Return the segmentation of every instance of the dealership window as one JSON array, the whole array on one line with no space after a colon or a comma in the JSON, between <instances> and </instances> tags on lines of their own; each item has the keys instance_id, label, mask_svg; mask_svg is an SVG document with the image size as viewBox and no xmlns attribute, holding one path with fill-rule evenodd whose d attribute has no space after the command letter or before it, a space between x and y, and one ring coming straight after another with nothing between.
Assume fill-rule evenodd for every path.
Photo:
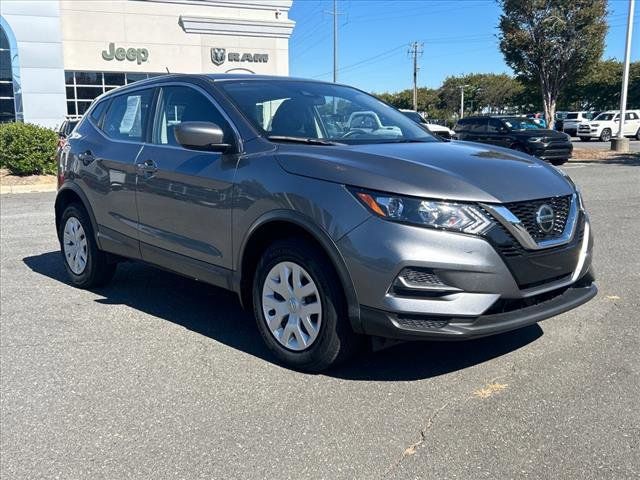
<instances>
[{"instance_id":1,"label":"dealership window","mask_svg":"<svg viewBox=\"0 0 640 480\"><path fill-rule=\"evenodd\" d=\"M162 75L157 73L145 73L105 72L77 71L66 71L65 76L67 107L67 114L71 116L81 116L87 111L93 100L102 94L119 86L130 84L134 82L155 76Z\"/></svg>"},{"instance_id":2,"label":"dealership window","mask_svg":"<svg viewBox=\"0 0 640 480\"><path fill-rule=\"evenodd\" d=\"M14 91L12 69L12 62L10 46L7 36L3 28L0 27L0 122L10 122L16 119Z\"/></svg>"}]
</instances>

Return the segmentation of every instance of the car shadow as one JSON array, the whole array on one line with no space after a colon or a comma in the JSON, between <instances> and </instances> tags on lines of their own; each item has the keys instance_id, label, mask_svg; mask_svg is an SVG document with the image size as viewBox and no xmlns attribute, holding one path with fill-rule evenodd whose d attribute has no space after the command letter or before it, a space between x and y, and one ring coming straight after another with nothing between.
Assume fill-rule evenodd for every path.
<instances>
[{"instance_id":1,"label":"car shadow","mask_svg":"<svg viewBox=\"0 0 640 480\"><path fill-rule=\"evenodd\" d=\"M127 262L119 265L114 281L107 286L92 290L102 297L94 301L104 305L125 305L163 320L169 321L236 349L270 362L276 361L264 344L255 326L252 314L242 309L236 295L230 292L137 262ZM479 364L521 348L542 336L542 330L537 324L516 331L481 339L464 342L420 342L402 343L378 352L365 351L348 364L328 371L325 375L348 380L365 381L387 381L424 379L441 375ZM24 258L24 263L34 272L67 284L66 273L59 252L49 252Z\"/></svg>"}]
</instances>

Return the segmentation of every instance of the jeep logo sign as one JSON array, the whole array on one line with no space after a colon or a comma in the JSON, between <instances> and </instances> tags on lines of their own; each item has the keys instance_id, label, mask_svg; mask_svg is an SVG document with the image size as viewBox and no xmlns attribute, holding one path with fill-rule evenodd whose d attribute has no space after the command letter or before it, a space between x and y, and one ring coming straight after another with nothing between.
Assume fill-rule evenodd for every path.
<instances>
[{"instance_id":1,"label":"jeep logo sign","mask_svg":"<svg viewBox=\"0 0 640 480\"><path fill-rule=\"evenodd\" d=\"M256 53L245 53L229 52L227 53L225 48L219 48L213 47L210 52L212 64L213 63L218 66L222 65L225 61L239 63L243 62L258 63L267 63L269 58L268 54Z\"/></svg>"},{"instance_id":2,"label":"jeep logo sign","mask_svg":"<svg viewBox=\"0 0 640 480\"><path fill-rule=\"evenodd\" d=\"M102 50L102 58L107 61L115 60L122 61L126 60L131 61L136 61L138 65L147 61L149 53L146 48L127 48L127 49L120 47L116 48L114 43L110 42L107 50Z\"/></svg>"}]
</instances>

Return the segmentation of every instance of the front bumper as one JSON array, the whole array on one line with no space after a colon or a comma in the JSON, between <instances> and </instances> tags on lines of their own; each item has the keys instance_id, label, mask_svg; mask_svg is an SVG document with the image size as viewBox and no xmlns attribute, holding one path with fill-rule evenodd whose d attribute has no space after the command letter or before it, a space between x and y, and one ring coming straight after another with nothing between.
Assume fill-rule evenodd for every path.
<instances>
[{"instance_id":1,"label":"front bumper","mask_svg":"<svg viewBox=\"0 0 640 480\"><path fill-rule=\"evenodd\" d=\"M396 314L361 306L361 314L366 334L374 336L404 340L418 340L422 339L441 340L464 340L483 337L514 330L530 325L573 309L587 302L597 294L597 287L592 281L582 285L575 285L564 289L555 296L551 293L547 294L550 298L534 304L506 312L485 314L477 317L434 317Z\"/></svg>"},{"instance_id":2,"label":"front bumper","mask_svg":"<svg viewBox=\"0 0 640 480\"><path fill-rule=\"evenodd\" d=\"M399 224L372 217L340 240L339 246L351 275L360 307L360 324L355 328L361 333L391 338L408 339L461 339L478 337L515 329L545 319L576 307L592 298L597 292L590 270L591 265L592 239L588 219L585 214L582 219L586 231L566 246L566 254L573 259L563 264L557 257L535 255L531 256L531 265L549 269L547 274L533 282L523 279L521 272L511 272L515 268L522 269L522 264L504 256L503 249L496 248L485 239L480 237ZM400 291L394 287L401 272L409 267L427 269L434 273L447 285L454 287L454 291L436 293ZM548 249L549 255L563 255L564 249ZM532 273L540 276L540 270Z\"/></svg>"},{"instance_id":3,"label":"front bumper","mask_svg":"<svg viewBox=\"0 0 640 480\"><path fill-rule=\"evenodd\" d=\"M565 160L570 158L572 154L573 146L569 140L565 142L553 142L545 144L539 144L529 145L531 149L531 154L545 161L554 160Z\"/></svg>"}]
</instances>

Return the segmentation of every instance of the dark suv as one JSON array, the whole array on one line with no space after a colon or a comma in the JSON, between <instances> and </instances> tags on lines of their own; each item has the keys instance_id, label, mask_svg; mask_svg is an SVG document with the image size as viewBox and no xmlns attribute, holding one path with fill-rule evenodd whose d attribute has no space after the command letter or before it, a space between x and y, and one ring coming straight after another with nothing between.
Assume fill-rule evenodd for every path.
<instances>
[{"instance_id":1,"label":"dark suv","mask_svg":"<svg viewBox=\"0 0 640 480\"><path fill-rule=\"evenodd\" d=\"M59 157L59 189L55 204L56 223L66 271L73 286L90 289L110 281L120 260L137 259L236 292L243 305L253 310L262 339L282 362L303 370L320 370L349 357L368 335L401 339L470 339L515 329L575 308L597 294L591 267L592 238L590 223L577 188L567 175L531 156L491 146L439 140L399 112L361 90L329 83L273 77L238 75L168 75L117 88L97 99L70 137Z\"/></svg>"},{"instance_id":2,"label":"dark suv","mask_svg":"<svg viewBox=\"0 0 640 480\"><path fill-rule=\"evenodd\" d=\"M573 146L569 136L561 132L542 128L531 119L524 117L500 117L477 116L460 119L454 128L457 136L460 140L484 143L508 148L524 152L559 166L568 161L572 154Z\"/></svg>"}]
</instances>

